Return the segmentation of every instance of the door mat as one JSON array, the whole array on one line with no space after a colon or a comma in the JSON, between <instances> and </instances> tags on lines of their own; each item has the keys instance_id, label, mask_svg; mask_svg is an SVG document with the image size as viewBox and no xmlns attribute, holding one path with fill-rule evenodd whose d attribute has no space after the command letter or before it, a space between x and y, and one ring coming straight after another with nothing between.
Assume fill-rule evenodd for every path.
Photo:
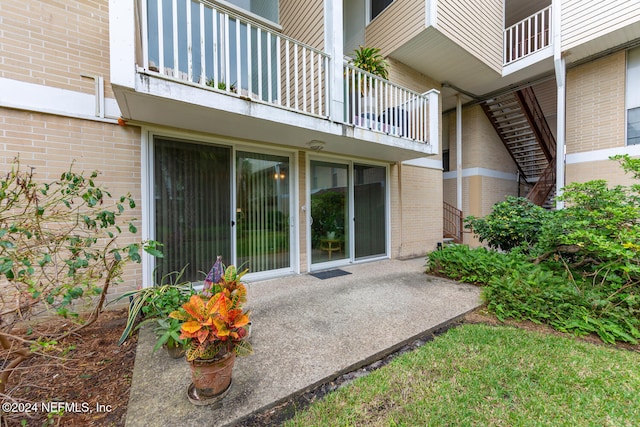
<instances>
[{"instance_id":1,"label":"door mat","mask_svg":"<svg viewBox=\"0 0 640 427\"><path fill-rule=\"evenodd\" d=\"M339 269L333 269L335 270L331 270L314 273L310 273L310 275L319 279L324 280L330 278L348 275L352 274L352 273Z\"/></svg>"}]
</instances>

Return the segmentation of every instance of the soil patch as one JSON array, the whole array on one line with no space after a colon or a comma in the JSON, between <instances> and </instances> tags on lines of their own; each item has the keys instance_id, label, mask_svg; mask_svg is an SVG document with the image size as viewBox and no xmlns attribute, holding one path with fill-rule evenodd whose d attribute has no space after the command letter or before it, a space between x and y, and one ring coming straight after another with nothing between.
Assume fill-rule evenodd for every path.
<instances>
[{"instance_id":1,"label":"soil patch","mask_svg":"<svg viewBox=\"0 0 640 427\"><path fill-rule=\"evenodd\" d=\"M117 342L125 326L127 314L126 309L104 311L96 322L58 344L54 352L49 352L47 357L38 355L23 362L10 378L7 389L10 399L2 399L3 404L12 403L13 407L10 414L3 414L2 426L20 426L24 421L30 426L52 425L71 426L124 426L137 342L137 334L118 347ZM64 408L64 414L51 414L47 410L59 411ZM64 319L56 319L52 321L64 323ZM19 409L28 409L28 413L20 412Z\"/></svg>"}]
</instances>

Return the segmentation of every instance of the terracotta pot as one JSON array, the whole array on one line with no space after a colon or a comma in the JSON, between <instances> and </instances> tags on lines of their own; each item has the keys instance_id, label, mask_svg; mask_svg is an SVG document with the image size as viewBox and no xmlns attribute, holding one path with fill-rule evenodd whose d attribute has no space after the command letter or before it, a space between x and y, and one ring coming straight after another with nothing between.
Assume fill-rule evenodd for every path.
<instances>
[{"instance_id":1,"label":"terracotta pot","mask_svg":"<svg viewBox=\"0 0 640 427\"><path fill-rule=\"evenodd\" d=\"M192 380L198 396L201 398L208 398L213 397L222 393L228 388L231 382L233 365L234 365L236 354L232 352L220 358L209 360L202 360L198 359L189 362L192 372Z\"/></svg>"}]
</instances>

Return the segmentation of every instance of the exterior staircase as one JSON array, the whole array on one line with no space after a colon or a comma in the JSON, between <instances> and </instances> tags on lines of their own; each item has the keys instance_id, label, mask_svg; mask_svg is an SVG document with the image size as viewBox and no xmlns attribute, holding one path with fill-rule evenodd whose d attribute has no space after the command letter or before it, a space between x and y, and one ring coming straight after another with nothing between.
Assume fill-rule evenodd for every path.
<instances>
[{"instance_id":1,"label":"exterior staircase","mask_svg":"<svg viewBox=\"0 0 640 427\"><path fill-rule=\"evenodd\" d=\"M555 187L556 161L555 163L556 142L532 89L526 88L513 92L498 96L483 103L482 108L513 159L523 179L528 183L535 184L527 196L534 203L543 207Z\"/></svg>"}]
</instances>

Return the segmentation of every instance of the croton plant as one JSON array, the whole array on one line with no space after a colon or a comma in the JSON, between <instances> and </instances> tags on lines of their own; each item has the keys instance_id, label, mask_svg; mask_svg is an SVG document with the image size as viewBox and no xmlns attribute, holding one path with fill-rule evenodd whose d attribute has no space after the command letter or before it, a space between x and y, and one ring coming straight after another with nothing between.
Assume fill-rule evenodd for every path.
<instances>
[{"instance_id":1,"label":"croton plant","mask_svg":"<svg viewBox=\"0 0 640 427\"><path fill-rule=\"evenodd\" d=\"M247 270L239 273L235 266L231 265L223 269L219 258L207 278L202 292L191 296L190 300L182 305L181 309L173 312L169 316L182 321L180 339L186 339L189 343L186 355L187 360L192 361L197 359L206 360L217 358L233 351L237 356L244 356L252 353L252 346L247 340L250 312L244 311L242 307L246 300L246 287L240 280Z\"/></svg>"}]
</instances>

